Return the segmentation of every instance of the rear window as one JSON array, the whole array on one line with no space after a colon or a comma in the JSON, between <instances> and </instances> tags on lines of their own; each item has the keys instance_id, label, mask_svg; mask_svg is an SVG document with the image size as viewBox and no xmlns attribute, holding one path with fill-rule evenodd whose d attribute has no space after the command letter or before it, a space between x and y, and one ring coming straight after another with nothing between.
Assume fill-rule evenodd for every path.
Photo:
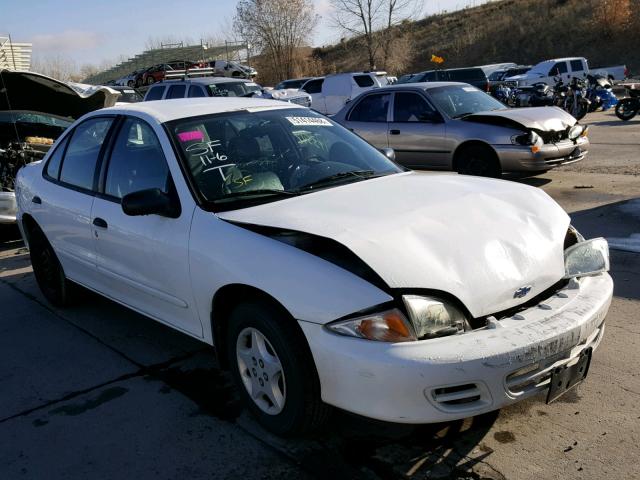
<instances>
[{"instance_id":1,"label":"rear window","mask_svg":"<svg viewBox=\"0 0 640 480\"><path fill-rule=\"evenodd\" d=\"M191 85L189 89L189 93L188 96L192 98L195 97L205 97L207 96L204 90L201 86L197 85Z\"/></svg>"},{"instance_id":2,"label":"rear window","mask_svg":"<svg viewBox=\"0 0 640 480\"><path fill-rule=\"evenodd\" d=\"M473 81L481 81L486 79L484 72L480 69L465 69L463 70L449 70L448 72L449 80L452 81L466 82Z\"/></svg>"},{"instance_id":3,"label":"rear window","mask_svg":"<svg viewBox=\"0 0 640 480\"><path fill-rule=\"evenodd\" d=\"M184 98L186 89L185 85L172 85L169 89L167 93L166 98L169 99Z\"/></svg>"},{"instance_id":4,"label":"rear window","mask_svg":"<svg viewBox=\"0 0 640 480\"><path fill-rule=\"evenodd\" d=\"M324 79L315 79L317 80L312 80L307 82L304 86L303 90L310 94L320 93L321 92Z\"/></svg>"},{"instance_id":5,"label":"rear window","mask_svg":"<svg viewBox=\"0 0 640 480\"><path fill-rule=\"evenodd\" d=\"M573 60L570 62L571 68L571 70L574 72L580 71L584 71L584 69L583 64L581 60Z\"/></svg>"},{"instance_id":6,"label":"rear window","mask_svg":"<svg viewBox=\"0 0 640 480\"><path fill-rule=\"evenodd\" d=\"M155 86L157 87L152 87L147 93L145 99L145 101L157 100L161 100L165 87L163 86Z\"/></svg>"},{"instance_id":7,"label":"rear window","mask_svg":"<svg viewBox=\"0 0 640 480\"><path fill-rule=\"evenodd\" d=\"M374 82L372 77L369 75L357 75L353 77L357 85L364 88L374 86Z\"/></svg>"}]
</instances>

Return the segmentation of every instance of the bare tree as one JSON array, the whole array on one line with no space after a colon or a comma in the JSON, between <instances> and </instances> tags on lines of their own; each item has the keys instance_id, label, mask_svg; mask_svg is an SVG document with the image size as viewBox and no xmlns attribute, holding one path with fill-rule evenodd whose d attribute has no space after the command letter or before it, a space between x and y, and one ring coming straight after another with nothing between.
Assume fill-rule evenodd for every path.
<instances>
[{"instance_id":1,"label":"bare tree","mask_svg":"<svg viewBox=\"0 0 640 480\"><path fill-rule=\"evenodd\" d=\"M305 44L316 25L318 20L311 0L240 0L236 7L235 25L242 38L252 45L252 50L267 56L270 60L276 75L279 79L290 78L295 70L296 60L296 50Z\"/></svg>"},{"instance_id":2,"label":"bare tree","mask_svg":"<svg viewBox=\"0 0 640 480\"><path fill-rule=\"evenodd\" d=\"M353 36L362 37L367 53L369 69L375 70L380 50L382 53L382 61L385 65L393 48L393 43L397 36L396 27L406 20L415 16L420 12L422 3L415 0L330 0L335 11L333 17L335 25L340 29Z\"/></svg>"},{"instance_id":3,"label":"bare tree","mask_svg":"<svg viewBox=\"0 0 640 480\"><path fill-rule=\"evenodd\" d=\"M77 79L79 71L76 63L71 58L61 55L54 55L56 56L37 57L32 60L31 70L61 81L68 81Z\"/></svg>"}]
</instances>

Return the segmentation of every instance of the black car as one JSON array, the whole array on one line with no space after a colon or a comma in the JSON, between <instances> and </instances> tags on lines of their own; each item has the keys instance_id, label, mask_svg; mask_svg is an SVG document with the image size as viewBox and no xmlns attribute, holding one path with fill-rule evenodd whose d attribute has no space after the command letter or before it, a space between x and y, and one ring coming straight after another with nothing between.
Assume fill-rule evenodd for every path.
<instances>
[{"instance_id":1,"label":"black car","mask_svg":"<svg viewBox=\"0 0 640 480\"><path fill-rule=\"evenodd\" d=\"M485 92L489 92L489 81L484 71L479 67L473 67L469 68L462 68L424 71L411 75L406 75L400 78L397 83L439 82L444 81L467 83L472 85Z\"/></svg>"}]
</instances>

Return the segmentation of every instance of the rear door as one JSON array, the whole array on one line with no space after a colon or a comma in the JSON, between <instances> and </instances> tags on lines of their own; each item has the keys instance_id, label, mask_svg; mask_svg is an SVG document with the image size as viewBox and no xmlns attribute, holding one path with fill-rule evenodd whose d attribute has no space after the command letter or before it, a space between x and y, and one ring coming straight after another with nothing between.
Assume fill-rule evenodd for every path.
<instances>
[{"instance_id":1,"label":"rear door","mask_svg":"<svg viewBox=\"0 0 640 480\"><path fill-rule=\"evenodd\" d=\"M349 129L377 148L384 148L389 146L388 139L388 124L389 108L391 97L391 93L386 93L381 92L367 94L356 99L354 107L347 113L345 126Z\"/></svg>"},{"instance_id":2,"label":"rear door","mask_svg":"<svg viewBox=\"0 0 640 480\"><path fill-rule=\"evenodd\" d=\"M49 181L44 182L38 196L33 198L34 207L32 212L57 254L66 275L73 280L89 286L94 286L96 270L95 255L91 226L91 214L97 182L97 171L109 133L114 121L114 117L93 117L81 123L62 140L50 157L44 170L44 178Z\"/></svg>"},{"instance_id":3,"label":"rear door","mask_svg":"<svg viewBox=\"0 0 640 480\"><path fill-rule=\"evenodd\" d=\"M417 92L394 92L392 115L392 120L389 124L389 132L388 136L389 146L395 150L398 163L413 168L424 168L445 169L449 168L450 149L447 143L446 134L446 125L441 117L423 95Z\"/></svg>"},{"instance_id":4,"label":"rear door","mask_svg":"<svg viewBox=\"0 0 640 480\"><path fill-rule=\"evenodd\" d=\"M158 136L150 125L143 120L135 117L126 117L120 123L100 178L99 194L95 198L91 216L98 277L100 282L99 290L111 297L137 310L196 336L202 336L202 327L197 314L192 296L189 269L188 243L191 218L194 208L182 208L179 218L170 218L158 215L129 216L124 213L121 206L122 198L127 194L157 187L165 193L177 195L166 158L173 155L170 147L163 148Z\"/></svg>"},{"instance_id":5,"label":"rear door","mask_svg":"<svg viewBox=\"0 0 640 480\"><path fill-rule=\"evenodd\" d=\"M570 60L569 64L571 69L571 73L573 77L583 78L587 76L587 71L585 63L583 59Z\"/></svg>"}]
</instances>

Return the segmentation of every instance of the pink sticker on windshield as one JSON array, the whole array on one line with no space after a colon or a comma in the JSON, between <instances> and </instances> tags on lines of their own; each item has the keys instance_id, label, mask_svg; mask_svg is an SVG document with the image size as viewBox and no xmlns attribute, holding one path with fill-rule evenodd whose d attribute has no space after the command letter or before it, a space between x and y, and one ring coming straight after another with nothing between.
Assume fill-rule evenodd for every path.
<instances>
[{"instance_id":1,"label":"pink sticker on windshield","mask_svg":"<svg viewBox=\"0 0 640 480\"><path fill-rule=\"evenodd\" d=\"M202 132L200 131L191 131L187 132L177 133L179 139L181 142L196 141L200 141L204 140L204 136Z\"/></svg>"}]
</instances>

